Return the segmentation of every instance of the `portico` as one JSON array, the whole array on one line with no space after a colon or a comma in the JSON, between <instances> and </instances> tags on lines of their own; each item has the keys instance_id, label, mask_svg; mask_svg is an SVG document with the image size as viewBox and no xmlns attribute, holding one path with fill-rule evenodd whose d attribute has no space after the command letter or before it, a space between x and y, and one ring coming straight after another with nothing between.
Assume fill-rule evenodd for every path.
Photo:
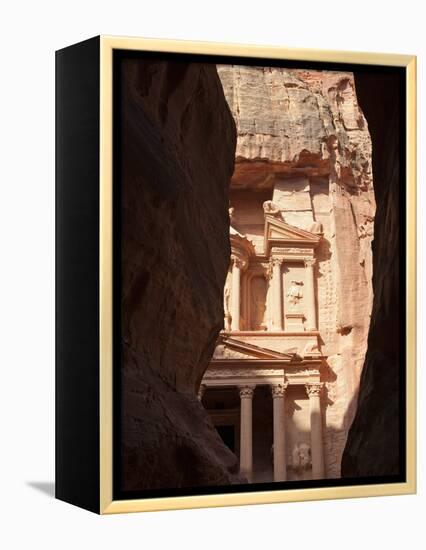
<instances>
[{"instance_id":1,"label":"portico","mask_svg":"<svg viewBox=\"0 0 426 550\"><path fill-rule=\"evenodd\" d=\"M217 347L211 366L204 377L201 389L203 396L210 390L228 389L232 388L238 393L240 400L239 415L239 442L240 470L249 481L253 481L253 417L257 411L253 409L253 399L258 388L268 386L273 403L271 421L273 428L272 448L270 450L274 481L285 481L288 477L287 472L298 465L293 460L294 447L298 442L292 441L292 447L286 445L286 432L290 431L290 426L286 426L286 394L289 389L296 388L303 390L311 408L309 436L312 455L312 477L322 477L324 473L324 466L322 442L321 401L321 369L324 359L314 355L301 357L295 353L285 353L277 352L242 342L233 337L223 335ZM216 411L212 411L212 417L214 424ZM223 415L218 425L223 425Z\"/></svg>"}]
</instances>

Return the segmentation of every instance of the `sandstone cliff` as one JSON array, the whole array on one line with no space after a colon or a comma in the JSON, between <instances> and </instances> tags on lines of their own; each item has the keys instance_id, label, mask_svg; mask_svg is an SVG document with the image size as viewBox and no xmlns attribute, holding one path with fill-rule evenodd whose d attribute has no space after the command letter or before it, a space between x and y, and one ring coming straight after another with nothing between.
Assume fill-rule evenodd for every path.
<instances>
[{"instance_id":1,"label":"sandstone cliff","mask_svg":"<svg viewBox=\"0 0 426 550\"><path fill-rule=\"evenodd\" d=\"M399 264L401 216L403 205L401 194L403 187L400 169L400 149L399 132L401 115L397 107L401 99L400 83L396 74L381 74L357 73L355 79L360 103L368 119L373 143L374 157L373 169L377 202L377 212L375 220L375 236L373 248L374 275L373 279L374 299L371 323L368 339L368 349L361 379L357 412L349 433L342 463L342 473L346 476L394 475L402 472L402 458L399 453L399 428L404 419L400 414L400 401L399 390L401 382L400 335L401 325Z\"/></svg>"},{"instance_id":2,"label":"sandstone cliff","mask_svg":"<svg viewBox=\"0 0 426 550\"><path fill-rule=\"evenodd\" d=\"M166 488L227 484L239 479L236 458L223 444L196 397L196 390L213 352L215 342L223 323L223 287L230 257L228 203L228 188L234 165L236 135L235 125L225 100L215 66L135 60L128 60L122 63L122 236L121 249L122 271L122 443L123 453L122 488L126 490Z\"/></svg>"},{"instance_id":3,"label":"sandstone cliff","mask_svg":"<svg viewBox=\"0 0 426 550\"><path fill-rule=\"evenodd\" d=\"M372 155L371 141L366 120L358 104L353 73L236 66L219 66L218 70L229 105L236 121L238 134L235 171L232 180L232 190L255 188L265 193L271 190L273 201L282 201L280 207L291 224L316 221L323 225L324 236L317 254L318 264L316 270L319 330L322 341L321 352L327 356L328 369L323 372L327 390L324 400L324 438L327 477L339 477L343 449L356 406L357 389L365 355L372 303L372 261L371 246L375 208L371 159Z\"/></svg>"}]
</instances>

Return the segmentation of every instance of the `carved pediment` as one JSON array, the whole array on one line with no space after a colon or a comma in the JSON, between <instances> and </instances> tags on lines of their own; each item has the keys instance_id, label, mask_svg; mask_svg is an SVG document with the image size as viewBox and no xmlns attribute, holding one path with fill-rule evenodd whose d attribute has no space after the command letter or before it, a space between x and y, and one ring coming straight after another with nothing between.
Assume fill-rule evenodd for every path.
<instances>
[{"instance_id":1,"label":"carved pediment","mask_svg":"<svg viewBox=\"0 0 426 550\"><path fill-rule=\"evenodd\" d=\"M289 361L293 360L294 361L297 356L295 352L286 353L275 351L241 341L234 338L221 338L214 352L213 359L231 359L229 360L238 359L246 360L259 359L279 359Z\"/></svg>"},{"instance_id":2,"label":"carved pediment","mask_svg":"<svg viewBox=\"0 0 426 550\"><path fill-rule=\"evenodd\" d=\"M252 359L254 355L250 355L228 347L224 343L217 345L212 359Z\"/></svg>"},{"instance_id":3,"label":"carved pediment","mask_svg":"<svg viewBox=\"0 0 426 550\"><path fill-rule=\"evenodd\" d=\"M264 236L265 240L265 251L269 252L271 246L292 247L305 247L308 249L312 249L316 247L321 239L320 235L288 224L275 216L269 215L265 215L265 232Z\"/></svg>"}]
</instances>

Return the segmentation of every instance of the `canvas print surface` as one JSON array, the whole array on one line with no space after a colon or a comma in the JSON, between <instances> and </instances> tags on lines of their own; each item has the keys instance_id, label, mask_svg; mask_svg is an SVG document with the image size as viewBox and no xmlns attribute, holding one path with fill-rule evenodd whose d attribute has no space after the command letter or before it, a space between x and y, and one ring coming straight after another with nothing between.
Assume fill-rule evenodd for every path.
<instances>
[{"instance_id":1,"label":"canvas print surface","mask_svg":"<svg viewBox=\"0 0 426 550\"><path fill-rule=\"evenodd\" d=\"M119 495L196 494L200 492L314 486L353 481L401 480L405 472L400 446L403 412L401 408L402 362L400 243L404 159L401 155L402 95L399 72L373 70L355 71L295 66L200 62L179 58L140 56L121 55L114 66L115 119L115 223L120 235L114 250L116 290L115 364L117 387L114 440L114 488Z\"/></svg>"}]
</instances>

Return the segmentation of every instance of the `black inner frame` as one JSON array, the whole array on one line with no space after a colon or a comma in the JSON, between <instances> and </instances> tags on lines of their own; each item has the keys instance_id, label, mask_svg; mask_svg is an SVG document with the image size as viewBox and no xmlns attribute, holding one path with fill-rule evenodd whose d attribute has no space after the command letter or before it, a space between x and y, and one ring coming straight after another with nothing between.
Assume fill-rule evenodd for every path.
<instances>
[{"instance_id":1,"label":"black inner frame","mask_svg":"<svg viewBox=\"0 0 426 550\"><path fill-rule=\"evenodd\" d=\"M401 67L344 63L318 62L246 57L121 50L114 50L113 55L113 500L140 499L179 496L196 496L212 494L250 493L264 491L352 486L406 482L406 295L406 103L406 69ZM179 61L183 62L293 68L317 70L348 71L355 73L390 73L397 74L400 88L399 93L400 102L398 106L400 135L399 168L399 201L400 241L399 246L400 336L399 409L400 413L399 432L399 455L400 465L398 475L278 482L220 486L204 486L136 491L123 491L121 476L121 282L121 224L122 220L121 203L121 114L120 110L121 90L121 78L120 65L122 60L127 58L152 59L160 61Z\"/></svg>"}]
</instances>

